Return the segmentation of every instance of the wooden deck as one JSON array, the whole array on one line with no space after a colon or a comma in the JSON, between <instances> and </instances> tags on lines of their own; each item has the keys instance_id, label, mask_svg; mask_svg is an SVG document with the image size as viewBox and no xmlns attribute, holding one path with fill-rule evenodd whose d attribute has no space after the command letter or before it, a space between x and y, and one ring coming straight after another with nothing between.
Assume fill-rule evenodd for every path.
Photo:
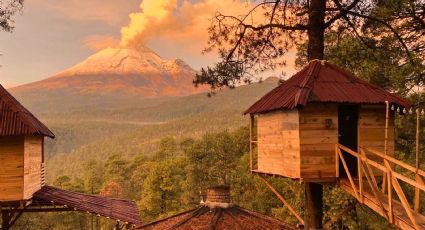
<instances>
[{"instance_id":1,"label":"wooden deck","mask_svg":"<svg viewBox=\"0 0 425 230\"><path fill-rule=\"evenodd\" d=\"M379 200L374 196L373 192L367 183L364 183L363 191L362 196L358 199L359 203L363 204L367 206L380 215L389 220L390 211L389 210L388 199L387 195L382 194L384 193L379 192ZM393 224L401 229L415 229L406 212L403 206L400 202L393 200ZM355 192L348 179L341 179L339 184L341 189L356 198ZM425 216L416 213L412 211L413 215L419 229L425 229ZM356 184L357 191L360 189L357 182ZM380 203L383 204L384 211L381 207ZM358 182L358 180L355 181Z\"/></svg>"}]
</instances>

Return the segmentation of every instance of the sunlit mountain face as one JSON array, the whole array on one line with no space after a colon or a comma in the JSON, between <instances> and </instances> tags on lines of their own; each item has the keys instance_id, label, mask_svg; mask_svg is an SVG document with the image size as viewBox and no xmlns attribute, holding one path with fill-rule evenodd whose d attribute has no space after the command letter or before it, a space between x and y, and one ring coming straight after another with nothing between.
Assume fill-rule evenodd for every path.
<instances>
[{"instance_id":1,"label":"sunlit mountain face","mask_svg":"<svg viewBox=\"0 0 425 230\"><path fill-rule=\"evenodd\" d=\"M16 87L11 90L14 92L20 94L48 91L51 92L59 92L69 94L103 94L116 93L133 95L137 95L147 98L152 98L166 96L181 96L188 95L205 91L207 88L195 88L192 83L194 76L196 72L182 60L178 59L167 60L162 58L153 51L143 45L136 48L106 48L92 55L80 63L49 78L36 82Z\"/></svg>"}]
</instances>

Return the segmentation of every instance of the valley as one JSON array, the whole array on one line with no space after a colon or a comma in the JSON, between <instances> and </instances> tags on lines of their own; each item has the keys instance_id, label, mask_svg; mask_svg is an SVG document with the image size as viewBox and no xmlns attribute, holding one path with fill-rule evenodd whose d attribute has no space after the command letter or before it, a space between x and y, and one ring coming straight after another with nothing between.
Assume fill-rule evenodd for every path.
<instances>
[{"instance_id":1,"label":"valley","mask_svg":"<svg viewBox=\"0 0 425 230\"><path fill-rule=\"evenodd\" d=\"M137 96L114 97L114 94L104 95L103 100L85 95L78 95L80 99L69 102L69 97L52 97L50 100L43 95L38 96L17 94L19 100L47 125L51 128L56 135L56 139L47 141L46 151L47 161L47 178L51 183L58 175L81 176L83 163L93 160L102 162L110 156L117 154L126 159L130 159L139 154L151 155L162 138L171 136L179 140L186 138L200 137L207 133L218 132L225 129L232 130L248 124L248 119L241 114L251 104L277 85L277 78L269 78L262 82L231 89L222 90L210 98L205 92L188 96L153 98L144 99Z\"/></svg>"}]
</instances>

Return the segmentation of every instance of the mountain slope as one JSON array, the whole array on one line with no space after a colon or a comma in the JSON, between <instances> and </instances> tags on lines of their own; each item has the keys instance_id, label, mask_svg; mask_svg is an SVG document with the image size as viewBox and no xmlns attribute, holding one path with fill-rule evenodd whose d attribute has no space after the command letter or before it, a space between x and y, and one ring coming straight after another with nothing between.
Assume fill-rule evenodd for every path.
<instances>
[{"instance_id":1,"label":"mountain slope","mask_svg":"<svg viewBox=\"0 0 425 230\"><path fill-rule=\"evenodd\" d=\"M51 96L100 95L116 94L135 95L147 98L152 98L166 96L179 96L188 95L204 91L207 88L194 88L192 81L196 72L188 65L183 61L178 59L168 60L162 58L147 47L140 47L136 49L122 48L108 48L100 51L92 55L82 62L47 79L9 89L16 95L34 96L43 95L44 97Z\"/></svg>"}]
</instances>

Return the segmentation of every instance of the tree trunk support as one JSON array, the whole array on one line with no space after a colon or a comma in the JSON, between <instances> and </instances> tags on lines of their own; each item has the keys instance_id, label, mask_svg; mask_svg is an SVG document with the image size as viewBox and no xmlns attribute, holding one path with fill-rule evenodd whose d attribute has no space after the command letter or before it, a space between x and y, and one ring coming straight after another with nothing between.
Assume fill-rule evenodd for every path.
<instances>
[{"instance_id":1,"label":"tree trunk support","mask_svg":"<svg viewBox=\"0 0 425 230\"><path fill-rule=\"evenodd\" d=\"M309 5L308 34L308 60L310 61L315 59L324 60L324 40L325 20L326 0L311 0ZM322 229L323 213L323 185L316 183L309 182L305 182L305 229Z\"/></svg>"},{"instance_id":2,"label":"tree trunk support","mask_svg":"<svg viewBox=\"0 0 425 230\"><path fill-rule=\"evenodd\" d=\"M317 183L309 182L305 182L305 229L312 230L318 229L322 229L323 209L323 185Z\"/></svg>"}]
</instances>

